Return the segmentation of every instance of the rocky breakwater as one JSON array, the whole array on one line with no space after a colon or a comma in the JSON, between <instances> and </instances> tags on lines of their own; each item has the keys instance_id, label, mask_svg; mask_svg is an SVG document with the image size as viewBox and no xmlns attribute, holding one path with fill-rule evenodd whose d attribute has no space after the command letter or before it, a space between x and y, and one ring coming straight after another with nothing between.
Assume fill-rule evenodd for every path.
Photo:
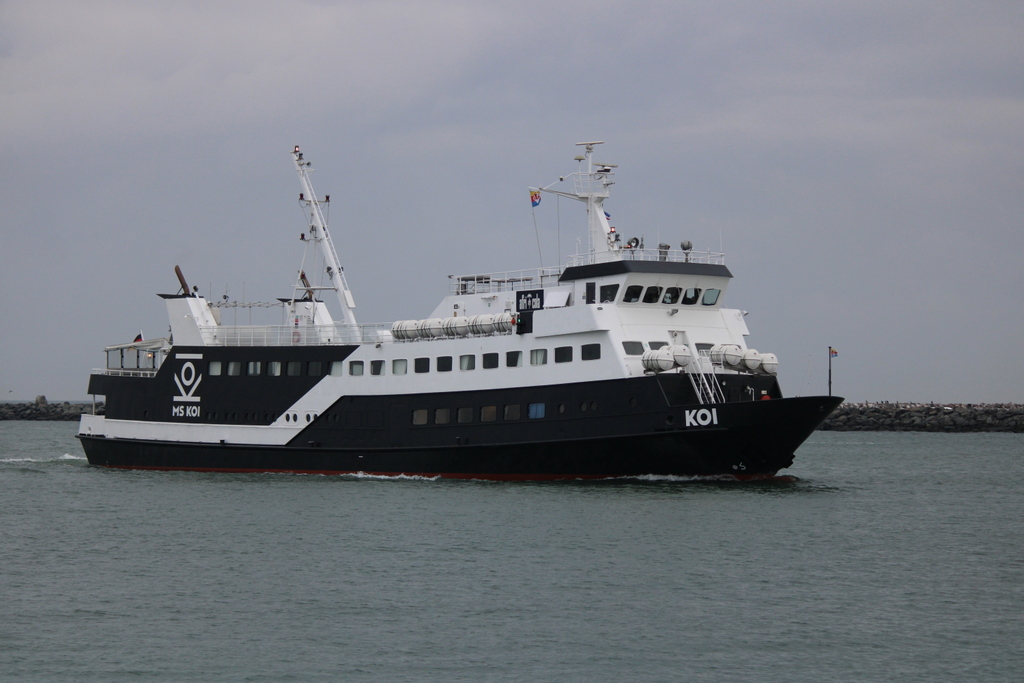
<instances>
[{"instance_id":1,"label":"rocky breakwater","mask_svg":"<svg viewBox=\"0 0 1024 683\"><path fill-rule=\"evenodd\" d=\"M61 403L49 403L44 396L39 396L32 402L12 403L0 404L0 420L30 420L71 421L78 420L82 414L93 414L93 404L65 402ZM103 403L96 403L96 412L101 415L103 411Z\"/></svg>"},{"instance_id":2,"label":"rocky breakwater","mask_svg":"<svg viewBox=\"0 0 1024 683\"><path fill-rule=\"evenodd\" d=\"M856 403L842 404L818 429L829 431L913 431L936 432L1007 432L1024 433L1024 404L948 404L886 403Z\"/></svg>"}]
</instances>

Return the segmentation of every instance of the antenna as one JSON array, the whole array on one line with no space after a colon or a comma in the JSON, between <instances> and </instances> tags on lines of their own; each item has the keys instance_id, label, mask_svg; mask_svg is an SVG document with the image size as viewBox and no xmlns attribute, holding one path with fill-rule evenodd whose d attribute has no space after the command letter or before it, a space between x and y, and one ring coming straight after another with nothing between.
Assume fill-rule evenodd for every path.
<instances>
[{"instance_id":1,"label":"antenna","mask_svg":"<svg viewBox=\"0 0 1024 683\"><path fill-rule=\"evenodd\" d=\"M529 188L534 191L545 192L587 203L588 225L588 251L591 258L597 258L598 253L618 252L621 247L618 240L618 236L608 221L608 216L603 207L604 200L609 197L611 185L615 184L613 168L617 168L617 164L598 164L596 170L592 158L593 146L605 143L602 141L576 142L576 146L585 146L585 154L576 156L574 160L578 162L586 161L588 165L585 170L580 165L580 170L559 178L557 183L571 178L573 182L573 191L560 191L552 189L556 182L545 187Z\"/></svg>"}]
</instances>

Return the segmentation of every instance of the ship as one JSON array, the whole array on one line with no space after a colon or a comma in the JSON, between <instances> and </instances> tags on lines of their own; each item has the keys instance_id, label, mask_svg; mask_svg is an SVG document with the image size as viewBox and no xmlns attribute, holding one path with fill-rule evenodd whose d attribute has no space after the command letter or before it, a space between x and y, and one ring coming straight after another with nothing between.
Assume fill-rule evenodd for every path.
<instances>
[{"instance_id":1,"label":"ship","mask_svg":"<svg viewBox=\"0 0 1024 683\"><path fill-rule=\"evenodd\" d=\"M330 197L318 198L311 183L312 165L297 145L290 154L302 188L298 200L308 222L300 236L305 253L290 295L277 300L281 321L267 325L227 325L226 307L241 303L203 298L175 265L179 291L162 295L170 321L168 337L107 346L105 367L91 371L87 391L104 409L82 416L78 436L90 464L109 468L508 480L567 480L647 477L746 480L767 479L793 464L795 451L844 399L834 396L784 397L779 386L777 355L749 348L745 311L724 306L731 275L721 251L695 251L690 241L646 247L642 235L625 238L611 223L605 205L616 179L617 165L594 160L600 141L577 143L576 170L546 186L529 188L534 206L548 193L586 205L586 237L560 266L447 276L448 293L427 317L384 324L362 324L325 217Z\"/></svg>"}]
</instances>

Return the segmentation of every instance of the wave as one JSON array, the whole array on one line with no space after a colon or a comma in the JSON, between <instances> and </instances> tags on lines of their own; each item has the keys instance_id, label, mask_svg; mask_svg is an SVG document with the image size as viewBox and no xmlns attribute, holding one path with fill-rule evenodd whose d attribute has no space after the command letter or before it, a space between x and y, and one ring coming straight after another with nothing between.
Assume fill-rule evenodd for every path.
<instances>
[{"instance_id":1,"label":"wave","mask_svg":"<svg viewBox=\"0 0 1024 683\"><path fill-rule=\"evenodd\" d=\"M386 480L393 481L397 480L418 481L437 481L441 479L440 475L436 475L431 477L418 475L408 475L404 474L390 475L373 474L361 472L347 474L341 475L342 477L359 479L380 480Z\"/></svg>"},{"instance_id":2,"label":"wave","mask_svg":"<svg viewBox=\"0 0 1024 683\"><path fill-rule=\"evenodd\" d=\"M63 461L83 461L88 459L84 456L75 455L66 453L59 456L53 457L20 457L0 458L0 463L14 463L33 462L37 463Z\"/></svg>"}]
</instances>

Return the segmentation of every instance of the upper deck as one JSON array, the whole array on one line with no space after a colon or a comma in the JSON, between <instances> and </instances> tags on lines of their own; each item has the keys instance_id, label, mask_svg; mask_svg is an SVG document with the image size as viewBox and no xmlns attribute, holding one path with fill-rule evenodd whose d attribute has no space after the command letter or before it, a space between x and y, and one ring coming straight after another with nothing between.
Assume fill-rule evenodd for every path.
<instances>
[{"instance_id":1,"label":"upper deck","mask_svg":"<svg viewBox=\"0 0 1024 683\"><path fill-rule=\"evenodd\" d=\"M725 265L723 252L681 250L668 249L667 245L657 249L626 248L613 252L601 252L569 255L566 268L552 267L488 273L461 275L449 275L449 295L486 294L553 287L578 277L586 277L625 272L666 272L704 274L732 277ZM662 267L654 264L667 264Z\"/></svg>"}]
</instances>

